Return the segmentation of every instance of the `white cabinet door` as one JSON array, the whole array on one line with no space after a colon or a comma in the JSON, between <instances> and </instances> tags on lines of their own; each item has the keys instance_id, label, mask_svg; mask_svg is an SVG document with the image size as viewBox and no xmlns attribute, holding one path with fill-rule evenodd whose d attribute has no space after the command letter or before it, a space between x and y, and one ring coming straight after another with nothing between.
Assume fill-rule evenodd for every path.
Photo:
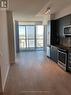
<instances>
[{"instance_id":1,"label":"white cabinet door","mask_svg":"<svg viewBox=\"0 0 71 95\"><path fill-rule=\"evenodd\" d=\"M50 47L48 45L47 50L47 56L50 57Z\"/></svg>"}]
</instances>

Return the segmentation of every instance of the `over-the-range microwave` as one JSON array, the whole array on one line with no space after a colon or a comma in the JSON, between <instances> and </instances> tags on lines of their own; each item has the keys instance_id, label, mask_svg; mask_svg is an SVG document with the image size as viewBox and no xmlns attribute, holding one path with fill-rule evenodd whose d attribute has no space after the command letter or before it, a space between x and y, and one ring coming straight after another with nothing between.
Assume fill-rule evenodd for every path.
<instances>
[{"instance_id":1,"label":"over-the-range microwave","mask_svg":"<svg viewBox=\"0 0 71 95\"><path fill-rule=\"evenodd\" d=\"M64 26L64 35L69 36L71 36L71 25L67 25L69 26Z\"/></svg>"}]
</instances>

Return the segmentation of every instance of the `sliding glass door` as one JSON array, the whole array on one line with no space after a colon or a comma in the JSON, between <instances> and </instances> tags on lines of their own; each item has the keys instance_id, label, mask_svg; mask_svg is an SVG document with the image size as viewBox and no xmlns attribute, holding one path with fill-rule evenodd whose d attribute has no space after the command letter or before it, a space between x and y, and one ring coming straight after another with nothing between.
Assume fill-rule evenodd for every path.
<instances>
[{"instance_id":1,"label":"sliding glass door","mask_svg":"<svg viewBox=\"0 0 71 95\"><path fill-rule=\"evenodd\" d=\"M19 27L19 46L20 50L34 50L35 48L35 26L31 25L27 26L21 25Z\"/></svg>"},{"instance_id":2,"label":"sliding glass door","mask_svg":"<svg viewBox=\"0 0 71 95\"><path fill-rule=\"evenodd\" d=\"M35 26L26 26L26 39L27 49L31 49L29 50L34 49L35 49Z\"/></svg>"},{"instance_id":3,"label":"sliding glass door","mask_svg":"<svg viewBox=\"0 0 71 95\"><path fill-rule=\"evenodd\" d=\"M32 50L44 48L44 26L42 25L35 25L37 26L33 25L19 25L19 50Z\"/></svg>"}]
</instances>

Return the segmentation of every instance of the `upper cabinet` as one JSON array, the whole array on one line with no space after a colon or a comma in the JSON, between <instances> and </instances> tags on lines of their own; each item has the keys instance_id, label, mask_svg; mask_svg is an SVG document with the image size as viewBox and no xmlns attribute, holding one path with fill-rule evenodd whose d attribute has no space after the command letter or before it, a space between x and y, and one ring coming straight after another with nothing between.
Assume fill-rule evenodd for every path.
<instances>
[{"instance_id":1,"label":"upper cabinet","mask_svg":"<svg viewBox=\"0 0 71 95\"><path fill-rule=\"evenodd\" d=\"M61 38L64 37L64 27L70 25L71 25L71 15L66 15L68 16L65 16L61 18L57 19L58 24L57 22L58 28L57 26L57 31L59 31L59 34Z\"/></svg>"},{"instance_id":2,"label":"upper cabinet","mask_svg":"<svg viewBox=\"0 0 71 95\"><path fill-rule=\"evenodd\" d=\"M71 25L71 14L60 18L56 20L57 24L57 30L59 34L60 40L60 44L65 45L68 43L69 43L69 41L68 36L65 36L64 31L64 27L67 26Z\"/></svg>"},{"instance_id":3,"label":"upper cabinet","mask_svg":"<svg viewBox=\"0 0 71 95\"><path fill-rule=\"evenodd\" d=\"M65 19L64 26L67 26L71 24L71 15L67 15L69 16L65 16L64 19Z\"/></svg>"},{"instance_id":4,"label":"upper cabinet","mask_svg":"<svg viewBox=\"0 0 71 95\"><path fill-rule=\"evenodd\" d=\"M55 20L51 20L51 45L59 44L59 34L57 30L57 21Z\"/></svg>"}]
</instances>

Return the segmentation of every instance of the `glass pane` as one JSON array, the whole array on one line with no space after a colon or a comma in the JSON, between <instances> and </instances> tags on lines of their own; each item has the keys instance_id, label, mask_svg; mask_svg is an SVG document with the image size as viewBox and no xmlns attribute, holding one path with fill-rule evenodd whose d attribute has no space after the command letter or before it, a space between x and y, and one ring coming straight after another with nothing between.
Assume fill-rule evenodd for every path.
<instances>
[{"instance_id":1,"label":"glass pane","mask_svg":"<svg viewBox=\"0 0 71 95\"><path fill-rule=\"evenodd\" d=\"M27 43L27 47L28 49L33 47L34 49L35 45L35 26L31 25L30 26L26 26L26 33Z\"/></svg>"},{"instance_id":2,"label":"glass pane","mask_svg":"<svg viewBox=\"0 0 71 95\"><path fill-rule=\"evenodd\" d=\"M26 48L26 45L25 40L19 40L20 48L21 49Z\"/></svg>"},{"instance_id":3,"label":"glass pane","mask_svg":"<svg viewBox=\"0 0 71 95\"><path fill-rule=\"evenodd\" d=\"M28 39L31 38L29 39L33 38L34 40L35 34L35 26L26 26L26 34L28 35L26 35Z\"/></svg>"},{"instance_id":4,"label":"glass pane","mask_svg":"<svg viewBox=\"0 0 71 95\"><path fill-rule=\"evenodd\" d=\"M25 26L19 26L19 38L21 38L25 39Z\"/></svg>"},{"instance_id":5,"label":"glass pane","mask_svg":"<svg viewBox=\"0 0 71 95\"><path fill-rule=\"evenodd\" d=\"M25 26L19 26L19 44L20 50L22 50L26 48L26 44L25 37Z\"/></svg>"},{"instance_id":6,"label":"glass pane","mask_svg":"<svg viewBox=\"0 0 71 95\"><path fill-rule=\"evenodd\" d=\"M29 47L35 47L35 43L34 40L28 40Z\"/></svg>"},{"instance_id":7,"label":"glass pane","mask_svg":"<svg viewBox=\"0 0 71 95\"><path fill-rule=\"evenodd\" d=\"M43 43L44 31L44 27L45 26L40 25L36 26L36 47L43 47Z\"/></svg>"},{"instance_id":8,"label":"glass pane","mask_svg":"<svg viewBox=\"0 0 71 95\"><path fill-rule=\"evenodd\" d=\"M36 37L39 38L43 38L43 34L44 28L42 25L38 25L40 26L36 26Z\"/></svg>"},{"instance_id":9,"label":"glass pane","mask_svg":"<svg viewBox=\"0 0 71 95\"><path fill-rule=\"evenodd\" d=\"M39 40L38 38L37 43L37 47L43 47L43 40Z\"/></svg>"}]
</instances>

